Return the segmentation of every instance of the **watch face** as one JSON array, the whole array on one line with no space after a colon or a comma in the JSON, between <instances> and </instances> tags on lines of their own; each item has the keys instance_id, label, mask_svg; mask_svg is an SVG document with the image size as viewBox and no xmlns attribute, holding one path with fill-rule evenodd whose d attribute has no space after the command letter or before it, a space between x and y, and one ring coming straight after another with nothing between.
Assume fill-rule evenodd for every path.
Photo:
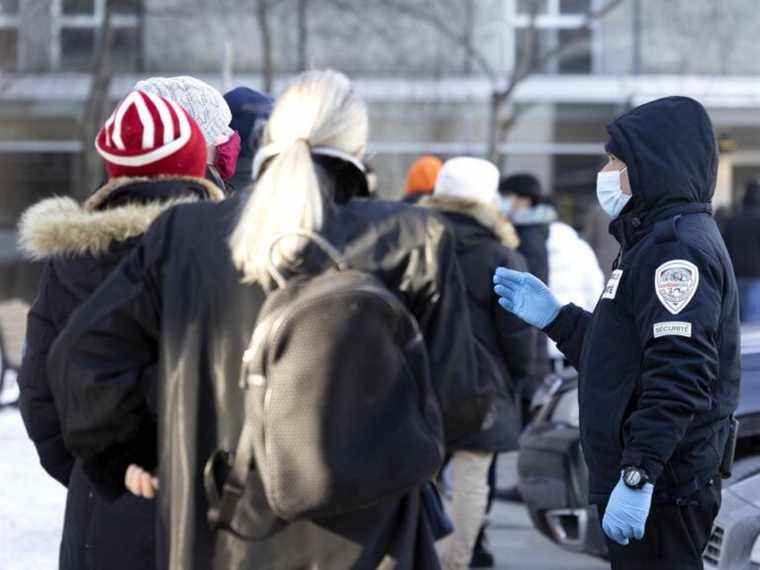
<instances>
[{"instance_id":1,"label":"watch face","mask_svg":"<svg viewBox=\"0 0 760 570\"><path fill-rule=\"evenodd\" d=\"M625 475L625 483L630 487L638 487L642 480L642 474L637 470L633 469L628 471Z\"/></svg>"}]
</instances>

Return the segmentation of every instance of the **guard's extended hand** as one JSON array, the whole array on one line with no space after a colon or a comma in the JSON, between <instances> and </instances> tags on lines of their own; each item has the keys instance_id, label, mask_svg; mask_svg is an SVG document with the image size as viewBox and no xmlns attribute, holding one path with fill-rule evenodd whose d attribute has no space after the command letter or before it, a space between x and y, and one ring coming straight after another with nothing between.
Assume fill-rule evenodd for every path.
<instances>
[{"instance_id":1,"label":"guard's extended hand","mask_svg":"<svg viewBox=\"0 0 760 570\"><path fill-rule=\"evenodd\" d=\"M635 490L626 486L621 477L610 497L602 523L603 530L609 538L622 545L627 545L632 537L640 541L644 536L646 523L649 514L654 486L650 483L646 483L641 489Z\"/></svg>"},{"instance_id":2,"label":"guard's extended hand","mask_svg":"<svg viewBox=\"0 0 760 570\"><path fill-rule=\"evenodd\" d=\"M529 324L542 329L549 325L558 316L561 306L545 284L531 274L498 267L495 272L493 279L495 292L500 298L498 302L502 308L513 313L522 320Z\"/></svg>"}]
</instances>

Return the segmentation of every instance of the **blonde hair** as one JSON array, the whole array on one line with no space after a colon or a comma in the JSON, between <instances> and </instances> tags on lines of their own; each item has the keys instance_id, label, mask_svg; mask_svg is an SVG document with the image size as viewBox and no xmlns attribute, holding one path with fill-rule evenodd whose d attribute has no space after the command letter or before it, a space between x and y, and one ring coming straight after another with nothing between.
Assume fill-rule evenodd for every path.
<instances>
[{"instance_id":1,"label":"blonde hair","mask_svg":"<svg viewBox=\"0 0 760 570\"><path fill-rule=\"evenodd\" d=\"M280 236L299 231L319 232L325 220L326 198L319 186L310 149L317 147L332 149L358 159L364 155L368 134L368 119L365 104L355 94L350 80L343 74L329 70L305 72L277 99L266 127L262 146L256 156L254 175L264 161L268 160L265 170L257 179L230 241L234 264L243 273L245 282L270 283L269 258L273 242ZM278 264L283 262L293 264L299 261L308 242L299 237L289 237L280 242L276 249Z\"/></svg>"}]
</instances>

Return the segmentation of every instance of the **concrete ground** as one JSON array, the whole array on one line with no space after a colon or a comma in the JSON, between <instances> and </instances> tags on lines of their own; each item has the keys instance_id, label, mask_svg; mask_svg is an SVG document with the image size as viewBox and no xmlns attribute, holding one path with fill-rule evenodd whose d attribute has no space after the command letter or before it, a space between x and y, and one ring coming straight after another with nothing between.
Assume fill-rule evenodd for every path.
<instances>
[{"instance_id":1,"label":"concrete ground","mask_svg":"<svg viewBox=\"0 0 760 570\"><path fill-rule=\"evenodd\" d=\"M488 533L492 549L496 559L496 569L503 570L601 570L609 568L609 564L602 560L585 555L569 552L561 548L536 531L523 504L497 501L491 512ZM511 486L516 480L516 454L501 454L499 459L498 474L498 485L503 488Z\"/></svg>"}]
</instances>

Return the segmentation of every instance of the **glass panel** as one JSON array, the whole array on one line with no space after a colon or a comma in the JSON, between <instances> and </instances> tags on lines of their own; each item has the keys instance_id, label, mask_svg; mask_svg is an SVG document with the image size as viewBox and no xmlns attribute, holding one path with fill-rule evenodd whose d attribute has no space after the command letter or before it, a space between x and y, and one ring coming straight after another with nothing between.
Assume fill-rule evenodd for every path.
<instances>
[{"instance_id":1,"label":"glass panel","mask_svg":"<svg viewBox=\"0 0 760 570\"><path fill-rule=\"evenodd\" d=\"M591 33L588 29L578 38L578 30L559 30L559 37L560 46L568 44L568 49L564 51L558 65L558 70L560 74L590 74L592 67L591 44Z\"/></svg>"},{"instance_id":2,"label":"glass panel","mask_svg":"<svg viewBox=\"0 0 760 570\"><path fill-rule=\"evenodd\" d=\"M82 69L90 67L95 45L95 30L92 28L65 28L61 30L60 40L61 42L61 67L67 68Z\"/></svg>"},{"instance_id":3,"label":"glass panel","mask_svg":"<svg viewBox=\"0 0 760 570\"><path fill-rule=\"evenodd\" d=\"M62 13L65 15L94 15L95 5L94 0L63 0L62 7Z\"/></svg>"},{"instance_id":4,"label":"glass panel","mask_svg":"<svg viewBox=\"0 0 760 570\"><path fill-rule=\"evenodd\" d=\"M0 0L0 15L18 15L19 11L19 0Z\"/></svg>"},{"instance_id":5,"label":"glass panel","mask_svg":"<svg viewBox=\"0 0 760 570\"><path fill-rule=\"evenodd\" d=\"M548 10L548 0L517 0L517 13L523 15L528 15L532 13L539 14L546 14Z\"/></svg>"},{"instance_id":6,"label":"glass panel","mask_svg":"<svg viewBox=\"0 0 760 570\"><path fill-rule=\"evenodd\" d=\"M120 15L134 15L139 13L141 4L140 0L111 0L111 4L113 5L113 13Z\"/></svg>"},{"instance_id":7,"label":"glass panel","mask_svg":"<svg viewBox=\"0 0 760 570\"><path fill-rule=\"evenodd\" d=\"M535 30L532 32L528 29L517 29L515 35L516 43L515 65L522 65L526 50L530 49L531 53L530 58L530 64L536 63L540 56L548 51L553 30ZM531 33L535 33L534 40L535 44L530 48L528 43ZM548 63L536 71L540 73L547 71Z\"/></svg>"},{"instance_id":8,"label":"glass panel","mask_svg":"<svg viewBox=\"0 0 760 570\"><path fill-rule=\"evenodd\" d=\"M560 0L560 12L563 14L588 14L591 10L591 0Z\"/></svg>"},{"instance_id":9,"label":"glass panel","mask_svg":"<svg viewBox=\"0 0 760 570\"><path fill-rule=\"evenodd\" d=\"M128 70L136 70L139 68L140 56L140 37L139 28L118 28L114 29L112 44L112 63L115 69L123 71Z\"/></svg>"},{"instance_id":10,"label":"glass panel","mask_svg":"<svg viewBox=\"0 0 760 570\"><path fill-rule=\"evenodd\" d=\"M18 31L14 28L4 28L0 30L0 69L6 71L16 70L17 62Z\"/></svg>"}]
</instances>

